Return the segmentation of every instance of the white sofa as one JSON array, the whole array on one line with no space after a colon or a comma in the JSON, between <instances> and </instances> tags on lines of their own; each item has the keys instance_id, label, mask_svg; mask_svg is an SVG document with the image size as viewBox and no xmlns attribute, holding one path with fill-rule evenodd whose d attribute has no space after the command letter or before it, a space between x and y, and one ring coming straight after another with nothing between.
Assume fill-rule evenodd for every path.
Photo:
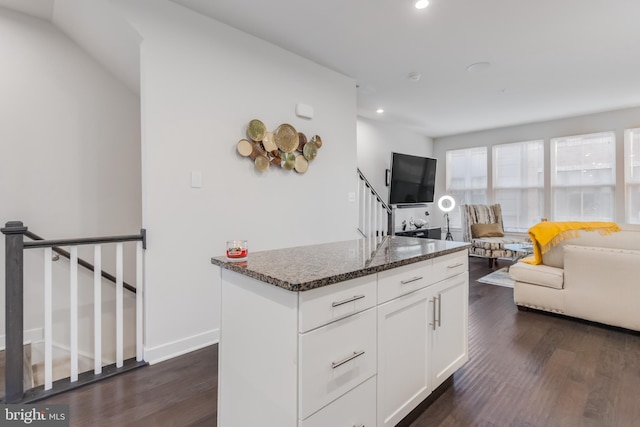
<instances>
[{"instance_id":1,"label":"white sofa","mask_svg":"<svg viewBox=\"0 0 640 427\"><path fill-rule=\"evenodd\" d=\"M543 264L535 265L519 262L510 267L510 275L515 280L514 291L514 300L519 308L523 307L552 312L614 326L640 331L640 227L627 226L621 231L604 236L595 231L581 231L579 237L564 240L542 256Z\"/></svg>"}]
</instances>

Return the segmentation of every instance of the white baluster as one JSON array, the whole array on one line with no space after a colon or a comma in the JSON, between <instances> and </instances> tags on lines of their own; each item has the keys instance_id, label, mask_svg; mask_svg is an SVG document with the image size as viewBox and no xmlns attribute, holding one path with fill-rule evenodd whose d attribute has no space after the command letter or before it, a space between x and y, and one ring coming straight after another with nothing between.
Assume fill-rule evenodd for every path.
<instances>
[{"instance_id":1,"label":"white baluster","mask_svg":"<svg viewBox=\"0 0 640 427\"><path fill-rule=\"evenodd\" d=\"M372 195L370 189L367 188L367 197L366 214L367 220L366 218L367 224L366 229L367 229L366 233L367 237L371 237L372 224L371 207L372 199Z\"/></svg>"},{"instance_id":2,"label":"white baluster","mask_svg":"<svg viewBox=\"0 0 640 427\"><path fill-rule=\"evenodd\" d=\"M101 273L101 245L95 245L94 248L94 373L98 374L102 373L102 338L101 334L102 306L101 290L102 286Z\"/></svg>"},{"instance_id":3,"label":"white baluster","mask_svg":"<svg viewBox=\"0 0 640 427\"><path fill-rule=\"evenodd\" d=\"M375 207L377 200L372 190L370 188L370 203L369 207L371 219L371 226L369 236L371 238L375 237L375 232L377 224L376 223L375 211Z\"/></svg>"},{"instance_id":4,"label":"white baluster","mask_svg":"<svg viewBox=\"0 0 640 427\"><path fill-rule=\"evenodd\" d=\"M379 237L381 229L380 212L380 203L377 197L377 196L374 195L374 203L375 201L374 208L374 213L376 220L376 225L374 235Z\"/></svg>"},{"instance_id":5,"label":"white baluster","mask_svg":"<svg viewBox=\"0 0 640 427\"><path fill-rule=\"evenodd\" d=\"M70 348L70 381L74 382L78 380L78 250L77 246L72 246L70 249Z\"/></svg>"},{"instance_id":6,"label":"white baluster","mask_svg":"<svg viewBox=\"0 0 640 427\"><path fill-rule=\"evenodd\" d=\"M359 213L360 229L362 233L366 233L366 210L365 206L366 202L366 184L361 179L360 184L359 207Z\"/></svg>"},{"instance_id":7,"label":"white baluster","mask_svg":"<svg viewBox=\"0 0 640 427\"><path fill-rule=\"evenodd\" d=\"M124 338L123 333L123 243L117 243L116 246L116 367L119 368L123 366L123 342Z\"/></svg>"},{"instance_id":8,"label":"white baluster","mask_svg":"<svg viewBox=\"0 0 640 427\"><path fill-rule=\"evenodd\" d=\"M143 360L143 284L143 251L142 242L137 242L136 264L136 360L139 362Z\"/></svg>"},{"instance_id":9,"label":"white baluster","mask_svg":"<svg viewBox=\"0 0 640 427\"><path fill-rule=\"evenodd\" d=\"M45 248L44 251L44 360L44 373L45 377L44 390L52 390L52 325L53 321L52 316L53 307L52 294L52 248Z\"/></svg>"}]
</instances>

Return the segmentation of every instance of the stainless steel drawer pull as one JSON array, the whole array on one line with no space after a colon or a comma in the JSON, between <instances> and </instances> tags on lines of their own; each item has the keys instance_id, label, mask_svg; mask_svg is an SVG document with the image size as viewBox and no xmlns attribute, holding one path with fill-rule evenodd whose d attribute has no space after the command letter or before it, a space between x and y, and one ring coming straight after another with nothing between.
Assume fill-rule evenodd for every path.
<instances>
[{"instance_id":1,"label":"stainless steel drawer pull","mask_svg":"<svg viewBox=\"0 0 640 427\"><path fill-rule=\"evenodd\" d=\"M423 279L423 276L419 276L406 280L401 281L401 284L406 284Z\"/></svg>"},{"instance_id":2,"label":"stainless steel drawer pull","mask_svg":"<svg viewBox=\"0 0 640 427\"><path fill-rule=\"evenodd\" d=\"M358 357L363 355L365 352L363 349L363 351L353 352L354 353L343 360L338 362L332 362L332 368L334 369Z\"/></svg>"},{"instance_id":3,"label":"stainless steel drawer pull","mask_svg":"<svg viewBox=\"0 0 640 427\"><path fill-rule=\"evenodd\" d=\"M459 263L457 264L448 266L447 268L452 269L452 268L456 268L464 265L464 263Z\"/></svg>"},{"instance_id":4,"label":"stainless steel drawer pull","mask_svg":"<svg viewBox=\"0 0 640 427\"><path fill-rule=\"evenodd\" d=\"M432 298L434 299L428 301L433 303L432 317L433 321L429 324L431 325L433 330L436 330L437 323L436 318L436 297Z\"/></svg>"},{"instance_id":5,"label":"stainless steel drawer pull","mask_svg":"<svg viewBox=\"0 0 640 427\"><path fill-rule=\"evenodd\" d=\"M363 424L357 426L355 425L352 427L367 427Z\"/></svg>"},{"instance_id":6,"label":"stainless steel drawer pull","mask_svg":"<svg viewBox=\"0 0 640 427\"><path fill-rule=\"evenodd\" d=\"M442 295L440 294L438 294L438 321L437 321L439 328L441 325L442 313L442 309L441 305Z\"/></svg>"},{"instance_id":7,"label":"stainless steel drawer pull","mask_svg":"<svg viewBox=\"0 0 640 427\"><path fill-rule=\"evenodd\" d=\"M365 295L357 295L342 301L332 303L332 307L336 307L361 299L365 298Z\"/></svg>"}]
</instances>

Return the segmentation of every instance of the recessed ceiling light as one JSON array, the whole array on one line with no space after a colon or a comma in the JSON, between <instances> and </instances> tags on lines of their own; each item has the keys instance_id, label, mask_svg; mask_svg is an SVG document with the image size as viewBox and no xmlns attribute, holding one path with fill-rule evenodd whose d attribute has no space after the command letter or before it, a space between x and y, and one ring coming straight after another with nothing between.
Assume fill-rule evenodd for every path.
<instances>
[{"instance_id":1,"label":"recessed ceiling light","mask_svg":"<svg viewBox=\"0 0 640 427\"><path fill-rule=\"evenodd\" d=\"M414 5L416 9L423 9L429 6L429 1L427 0L417 0Z\"/></svg>"},{"instance_id":2,"label":"recessed ceiling light","mask_svg":"<svg viewBox=\"0 0 640 427\"><path fill-rule=\"evenodd\" d=\"M385 111L381 108L380 108L375 111L379 114L385 113L383 112Z\"/></svg>"},{"instance_id":3,"label":"recessed ceiling light","mask_svg":"<svg viewBox=\"0 0 640 427\"><path fill-rule=\"evenodd\" d=\"M487 61L481 61L483 62L479 62L471 64L467 67L467 71L470 72L476 72L483 71L491 67L491 63Z\"/></svg>"},{"instance_id":4,"label":"recessed ceiling light","mask_svg":"<svg viewBox=\"0 0 640 427\"><path fill-rule=\"evenodd\" d=\"M412 72L408 74L408 78L411 80L415 81L419 81L421 78L421 74L417 72Z\"/></svg>"}]
</instances>

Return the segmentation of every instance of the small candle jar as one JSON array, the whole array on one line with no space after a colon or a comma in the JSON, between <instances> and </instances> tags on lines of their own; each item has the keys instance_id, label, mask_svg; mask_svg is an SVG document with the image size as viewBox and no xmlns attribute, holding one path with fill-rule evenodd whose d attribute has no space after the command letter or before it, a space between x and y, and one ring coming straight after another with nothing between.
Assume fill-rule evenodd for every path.
<instances>
[{"instance_id":1,"label":"small candle jar","mask_svg":"<svg viewBox=\"0 0 640 427\"><path fill-rule=\"evenodd\" d=\"M246 260L248 252L248 246L246 240L231 240L226 242L226 256L228 261L235 262L242 261Z\"/></svg>"}]
</instances>

